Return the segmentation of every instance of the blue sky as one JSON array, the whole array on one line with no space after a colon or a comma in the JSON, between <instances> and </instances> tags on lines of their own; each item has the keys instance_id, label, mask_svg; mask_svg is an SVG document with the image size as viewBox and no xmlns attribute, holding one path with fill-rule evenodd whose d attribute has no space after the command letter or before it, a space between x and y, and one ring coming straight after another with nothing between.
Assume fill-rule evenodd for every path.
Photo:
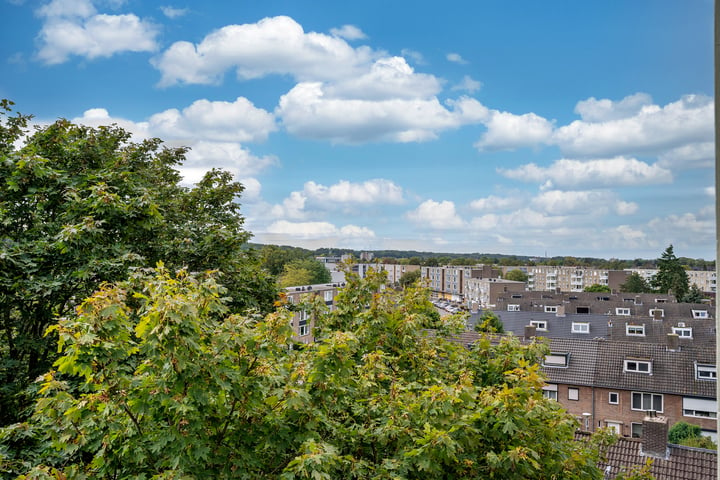
<instances>
[{"instance_id":1,"label":"blue sky","mask_svg":"<svg viewBox=\"0 0 720 480\"><path fill-rule=\"evenodd\" d=\"M240 203L255 242L309 247L328 247L655 259L672 242L677 255L713 259L715 250L712 13L711 0L562 1L502 0L445 2L411 1L247 1L167 3L113 0L0 0L2 69L0 97L12 99L20 112L33 114L40 125L62 117L90 125L117 123L133 132L135 140L149 136L192 148L181 173L190 185L211 167L229 169L247 188Z\"/></svg>"}]
</instances>

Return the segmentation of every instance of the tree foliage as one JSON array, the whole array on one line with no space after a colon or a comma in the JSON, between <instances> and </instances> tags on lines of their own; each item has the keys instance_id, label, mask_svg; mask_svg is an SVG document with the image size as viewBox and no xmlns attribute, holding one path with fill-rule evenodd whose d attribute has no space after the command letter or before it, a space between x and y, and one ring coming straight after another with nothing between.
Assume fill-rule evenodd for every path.
<instances>
[{"instance_id":1,"label":"tree foliage","mask_svg":"<svg viewBox=\"0 0 720 480\"><path fill-rule=\"evenodd\" d=\"M657 261L657 267L658 271L652 281L652 286L660 293L666 294L670 291L679 300L683 298L687 293L689 289L689 282L687 274L684 268L674 253L672 245L669 245Z\"/></svg>"},{"instance_id":2,"label":"tree foliage","mask_svg":"<svg viewBox=\"0 0 720 480\"><path fill-rule=\"evenodd\" d=\"M593 284L584 288L585 293L586 292L607 292L607 293L611 292L610 286L606 285L597 284Z\"/></svg>"},{"instance_id":3,"label":"tree foliage","mask_svg":"<svg viewBox=\"0 0 720 480\"><path fill-rule=\"evenodd\" d=\"M282 274L278 277L278 282L281 287L286 287L300 285L327 283L331 281L331 275L329 270L320 262L311 258L294 260L284 265Z\"/></svg>"},{"instance_id":4,"label":"tree foliage","mask_svg":"<svg viewBox=\"0 0 720 480\"><path fill-rule=\"evenodd\" d=\"M504 279L514 281L527 282L528 278L528 274L520 269L514 269L509 271L504 275Z\"/></svg>"},{"instance_id":5,"label":"tree foliage","mask_svg":"<svg viewBox=\"0 0 720 480\"><path fill-rule=\"evenodd\" d=\"M631 272L627 277L625 282L620 285L620 291L626 293L650 293L652 289L645 279L636 272Z\"/></svg>"},{"instance_id":6,"label":"tree foliage","mask_svg":"<svg viewBox=\"0 0 720 480\"><path fill-rule=\"evenodd\" d=\"M191 271L221 269L233 310L241 311L250 307L268 311L275 297L275 287L259 270L251 254L242 249L250 235L244 230L237 199L244 188L226 172L211 170L195 188L181 187L177 167L183 161L186 150L165 148L157 138L132 144L129 133L115 126L91 128L60 120L25 137L28 117L12 114L10 101L0 105L0 299L0 425L17 420L26 401L23 392L30 380L47 371L55 356L54 336L43 336L47 327L70 312L105 281L116 281L126 278L130 268L150 266L163 259L170 268L186 267Z\"/></svg>"},{"instance_id":7,"label":"tree foliage","mask_svg":"<svg viewBox=\"0 0 720 480\"><path fill-rule=\"evenodd\" d=\"M161 265L154 274L136 276L115 286L106 285L56 326L62 355L40 382L40 395L31 421L0 430L0 453L5 470L35 478L181 478L382 479L459 478L518 479L600 479L598 443L577 442L572 438L578 423L554 401L542 397L544 381L536 361L548 351L543 343L522 344L512 336L494 344L485 336L471 347L448 339L464 327L461 317L447 316L430 331L428 291L418 288L380 290L384 276L372 271L364 280L350 273L332 311L325 311L321 299L312 306L317 341L301 350L287 349L291 341L290 312L283 309L263 317L229 314L224 291L212 277L172 274Z\"/></svg>"},{"instance_id":8,"label":"tree foliage","mask_svg":"<svg viewBox=\"0 0 720 480\"><path fill-rule=\"evenodd\" d=\"M704 294L696 284L692 284L683 298L682 297L679 301L687 303L701 303L704 298Z\"/></svg>"},{"instance_id":9,"label":"tree foliage","mask_svg":"<svg viewBox=\"0 0 720 480\"><path fill-rule=\"evenodd\" d=\"M404 288L411 286L421 278L421 271L418 269L414 270L407 271L402 274L398 280L399 285Z\"/></svg>"},{"instance_id":10,"label":"tree foliage","mask_svg":"<svg viewBox=\"0 0 720 480\"><path fill-rule=\"evenodd\" d=\"M475 325L475 331L480 332L499 334L504 333L504 327L502 322L498 315L490 310L485 310L480 317Z\"/></svg>"}]
</instances>

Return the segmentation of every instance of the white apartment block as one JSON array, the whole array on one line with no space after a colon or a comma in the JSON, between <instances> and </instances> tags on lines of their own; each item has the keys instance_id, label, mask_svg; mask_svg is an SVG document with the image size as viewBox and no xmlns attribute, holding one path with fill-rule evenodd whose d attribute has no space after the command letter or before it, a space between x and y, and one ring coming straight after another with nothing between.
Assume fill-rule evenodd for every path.
<instances>
[{"instance_id":1,"label":"white apartment block","mask_svg":"<svg viewBox=\"0 0 720 480\"><path fill-rule=\"evenodd\" d=\"M505 272L518 268L528 273L527 289L537 291L553 291L558 290L568 292L582 292L587 287L596 284L607 286L609 277L608 270L582 267L554 266L542 266L512 267L503 267Z\"/></svg>"}]
</instances>

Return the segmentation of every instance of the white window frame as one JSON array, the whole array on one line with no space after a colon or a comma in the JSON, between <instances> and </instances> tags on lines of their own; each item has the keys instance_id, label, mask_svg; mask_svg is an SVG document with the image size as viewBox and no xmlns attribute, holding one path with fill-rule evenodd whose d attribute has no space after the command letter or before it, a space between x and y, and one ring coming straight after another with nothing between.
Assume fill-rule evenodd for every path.
<instances>
[{"instance_id":1,"label":"white window frame","mask_svg":"<svg viewBox=\"0 0 720 480\"><path fill-rule=\"evenodd\" d=\"M547 385L543 387L543 397L558 401L558 385L556 384L547 384Z\"/></svg>"},{"instance_id":2,"label":"white window frame","mask_svg":"<svg viewBox=\"0 0 720 480\"><path fill-rule=\"evenodd\" d=\"M709 314L707 310L694 310L693 308L692 313L694 319L705 319L709 318Z\"/></svg>"},{"instance_id":3,"label":"white window frame","mask_svg":"<svg viewBox=\"0 0 720 480\"><path fill-rule=\"evenodd\" d=\"M585 334L589 334L590 332L590 326L589 322L572 322L572 333Z\"/></svg>"},{"instance_id":4,"label":"white window frame","mask_svg":"<svg viewBox=\"0 0 720 480\"><path fill-rule=\"evenodd\" d=\"M507 307L507 311L520 311L520 305L518 304L508 304Z\"/></svg>"},{"instance_id":5,"label":"white window frame","mask_svg":"<svg viewBox=\"0 0 720 480\"><path fill-rule=\"evenodd\" d=\"M608 392L608 403L612 405L618 405L619 403L619 393L617 392ZM613 402L613 398L614 396L614 400Z\"/></svg>"},{"instance_id":6,"label":"white window frame","mask_svg":"<svg viewBox=\"0 0 720 480\"><path fill-rule=\"evenodd\" d=\"M717 381L717 369L715 365L703 364L695 364L695 375L697 380L713 381Z\"/></svg>"},{"instance_id":7,"label":"white window frame","mask_svg":"<svg viewBox=\"0 0 720 480\"><path fill-rule=\"evenodd\" d=\"M701 399L699 398L683 397L683 416L699 418L708 418L717 419L717 401L710 399Z\"/></svg>"},{"instance_id":8,"label":"white window frame","mask_svg":"<svg viewBox=\"0 0 720 480\"><path fill-rule=\"evenodd\" d=\"M658 311L660 312L660 316L661 318L665 316L664 313L664 309L656 308L652 308L654 309L649 309L649 316L653 318L656 311Z\"/></svg>"},{"instance_id":9,"label":"white window frame","mask_svg":"<svg viewBox=\"0 0 720 480\"><path fill-rule=\"evenodd\" d=\"M579 401L579 389L574 387L569 387L568 390L568 400L577 401Z\"/></svg>"},{"instance_id":10,"label":"white window frame","mask_svg":"<svg viewBox=\"0 0 720 480\"><path fill-rule=\"evenodd\" d=\"M544 307L544 312L547 313L557 313L558 306L554 305L555 306L552 306L549 305Z\"/></svg>"},{"instance_id":11,"label":"white window frame","mask_svg":"<svg viewBox=\"0 0 720 480\"><path fill-rule=\"evenodd\" d=\"M663 413L664 405L664 398L663 394L650 393L644 392L631 392L631 410L636 411L654 411L659 413ZM637 408L636 409L635 403L637 396L640 396L641 408ZM660 404L660 409L658 410L654 408L656 401L654 401L659 398ZM646 399L649 399L649 405L653 408L642 408L642 407L646 405Z\"/></svg>"},{"instance_id":12,"label":"white window frame","mask_svg":"<svg viewBox=\"0 0 720 480\"><path fill-rule=\"evenodd\" d=\"M631 315L631 311L630 308L626 308L618 307L615 310L615 314L618 316L629 316Z\"/></svg>"},{"instance_id":13,"label":"white window frame","mask_svg":"<svg viewBox=\"0 0 720 480\"><path fill-rule=\"evenodd\" d=\"M300 325L298 329L299 331L299 336L305 336L309 335L310 331L310 325L308 324L302 324L304 325Z\"/></svg>"},{"instance_id":14,"label":"white window frame","mask_svg":"<svg viewBox=\"0 0 720 480\"><path fill-rule=\"evenodd\" d=\"M547 367L556 368L567 368L569 364L569 359L570 353L552 352L545 356L543 360L543 366Z\"/></svg>"},{"instance_id":15,"label":"white window frame","mask_svg":"<svg viewBox=\"0 0 720 480\"><path fill-rule=\"evenodd\" d=\"M632 324L626 324L626 335L629 336L645 336L645 326L644 324L640 325Z\"/></svg>"},{"instance_id":16,"label":"white window frame","mask_svg":"<svg viewBox=\"0 0 720 480\"><path fill-rule=\"evenodd\" d=\"M636 359L624 359L624 372L637 373L641 373L645 374L652 375L652 361L648 360Z\"/></svg>"},{"instance_id":17,"label":"white window frame","mask_svg":"<svg viewBox=\"0 0 720 480\"><path fill-rule=\"evenodd\" d=\"M692 332L692 328L690 327L673 327L672 329L672 333L677 335L681 338L687 338L692 339L693 337Z\"/></svg>"},{"instance_id":18,"label":"white window frame","mask_svg":"<svg viewBox=\"0 0 720 480\"><path fill-rule=\"evenodd\" d=\"M537 331L547 331L548 329L547 321L545 320L532 320L528 323L530 323L530 325L535 326Z\"/></svg>"},{"instance_id":19,"label":"white window frame","mask_svg":"<svg viewBox=\"0 0 720 480\"><path fill-rule=\"evenodd\" d=\"M326 302L334 300L333 299L333 292L332 290L328 290L324 292L324 299Z\"/></svg>"}]
</instances>

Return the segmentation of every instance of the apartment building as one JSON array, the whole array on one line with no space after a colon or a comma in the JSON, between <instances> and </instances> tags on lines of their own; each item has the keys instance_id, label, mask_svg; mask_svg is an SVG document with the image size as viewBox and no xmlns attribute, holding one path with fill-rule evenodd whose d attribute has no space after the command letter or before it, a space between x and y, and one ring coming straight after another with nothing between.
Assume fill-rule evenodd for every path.
<instances>
[{"instance_id":1,"label":"apartment building","mask_svg":"<svg viewBox=\"0 0 720 480\"><path fill-rule=\"evenodd\" d=\"M421 266L417 265L386 264L376 264L376 267L378 270L387 272L387 280L389 285L395 284L399 281L403 274L411 272L420 270Z\"/></svg>"},{"instance_id":2,"label":"apartment building","mask_svg":"<svg viewBox=\"0 0 720 480\"><path fill-rule=\"evenodd\" d=\"M470 278L466 280L464 292L463 302L472 313L482 309L494 308L496 299L504 295L512 292L521 293L525 291L525 282L512 281L496 278Z\"/></svg>"},{"instance_id":3,"label":"apartment building","mask_svg":"<svg viewBox=\"0 0 720 480\"><path fill-rule=\"evenodd\" d=\"M284 289L285 297L290 309L294 312L291 322L291 326L294 332L293 341L306 344L315 340L312 332L314 327L314 320L309 312L301 306L303 302L309 300L309 297L320 297L330 311L334 308L334 299L338 292L344 285L344 283L331 283L327 284L320 284L288 287Z\"/></svg>"},{"instance_id":4,"label":"apartment building","mask_svg":"<svg viewBox=\"0 0 720 480\"><path fill-rule=\"evenodd\" d=\"M475 266L447 266L429 267L425 266L421 267L421 277L431 291L434 298L437 298L459 303L466 303L466 288L467 282L471 279L496 278L500 278L500 271L489 265L479 265Z\"/></svg>"}]
</instances>

